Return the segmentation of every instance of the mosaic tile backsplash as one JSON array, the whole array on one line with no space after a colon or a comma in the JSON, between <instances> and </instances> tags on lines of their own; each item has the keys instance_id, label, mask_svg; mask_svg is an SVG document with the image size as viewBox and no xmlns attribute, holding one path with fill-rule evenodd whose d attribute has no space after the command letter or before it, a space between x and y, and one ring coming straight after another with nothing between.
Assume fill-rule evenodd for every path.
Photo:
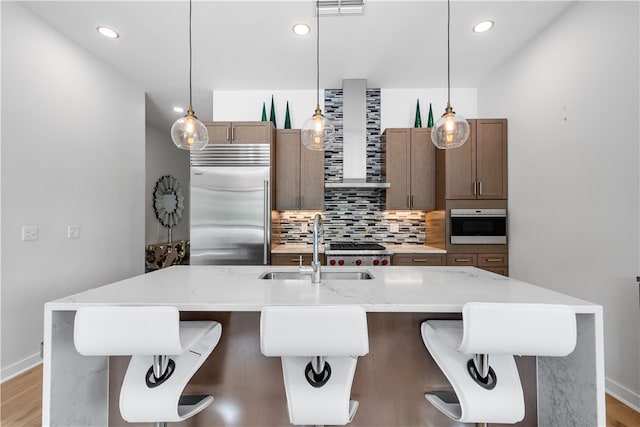
<instances>
[{"instance_id":1,"label":"mosaic tile backsplash","mask_svg":"<svg viewBox=\"0 0 640 427\"><path fill-rule=\"evenodd\" d=\"M410 243L425 244L425 211L407 211L391 212L385 211L385 189L325 189L324 238L325 243L333 241L372 241L391 244ZM367 181L383 182L385 178L385 147L380 137L380 89L367 89L366 95L367 115L367 158L366 165ZM326 89L325 94L325 115L333 122L336 129L336 140L330 149L325 152L325 182L342 182L343 156L342 89ZM304 211L284 211L274 215L273 222L275 232L273 238L275 244L289 244L312 243L312 222L316 212ZM390 232L392 224L398 228L397 232Z\"/></svg>"},{"instance_id":2,"label":"mosaic tile backsplash","mask_svg":"<svg viewBox=\"0 0 640 427\"><path fill-rule=\"evenodd\" d=\"M399 244L403 243L414 244L425 244L425 211L397 211L399 212L357 210L354 208L347 211L332 211L326 210L322 212L324 220L324 242L353 241L351 242L372 241L384 244ZM316 212L306 211L281 211L273 221L274 229L280 229L279 235L274 235L274 244L312 244L312 228L313 218ZM391 223L398 226L398 232L390 232Z\"/></svg>"}]
</instances>

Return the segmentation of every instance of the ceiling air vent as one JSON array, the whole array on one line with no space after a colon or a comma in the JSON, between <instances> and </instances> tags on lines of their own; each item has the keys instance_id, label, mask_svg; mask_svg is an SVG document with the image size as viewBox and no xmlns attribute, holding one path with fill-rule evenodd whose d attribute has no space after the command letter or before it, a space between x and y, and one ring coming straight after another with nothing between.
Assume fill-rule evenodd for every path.
<instances>
[{"instance_id":1,"label":"ceiling air vent","mask_svg":"<svg viewBox=\"0 0 640 427\"><path fill-rule=\"evenodd\" d=\"M319 16L337 16L360 15L364 15L364 8L365 0L320 0L318 3Z\"/></svg>"}]
</instances>

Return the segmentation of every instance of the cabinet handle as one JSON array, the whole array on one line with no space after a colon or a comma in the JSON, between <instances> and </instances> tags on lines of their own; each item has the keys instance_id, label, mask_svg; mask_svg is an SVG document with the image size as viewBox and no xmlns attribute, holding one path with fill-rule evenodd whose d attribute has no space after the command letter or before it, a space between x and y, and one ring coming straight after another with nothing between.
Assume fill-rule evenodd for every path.
<instances>
[{"instance_id":1,"label":"cabinet handle","mask_svg":"<svg viewBox=\"0 0 640 427\"><path fill-rule=\"evenodd\" d=\"M294 258L290 259L291 262L298 262L300 267L301 266L303 265L303 260L304 260L302 255L300 255L298 259Z\"/></svg>"},{"instance_id":2,"label":"cabinet handle","mask_svg":"<svg viewBox=\"0 0 640 427\"><path fill-rule=\"evenodd\" d=\"M226 139L228 142L229 138L229 129L227 126L226 131Z\"/></svg>"},{"instance_id":3,"label":"cabinet handle","mask_svg":"<svg viewBox=\"0 0 640 427\"><path fill-rule=\"evenodd\" d=\"M500 262L503 260L500 258L488 258L487 257L486 262Z\"/></svg>"},{"instance_id":4,"label":"cabinet handle","mask_svg":"<svg viewBox=\"0 0 640 427\"><path fill-rule=\"evenodd\" d=\"M474 180L473 185L473 195L476 196L477 194L477 189L476 191L477 184Z\"/></svg>"},{"instance_id":5,"label":"cabinet handle","mask_svg":"<svg viewBox=\"0 0 640 427\"><path fill-rule=\"evenodd\" d=\"M411 208L409 207L411 207L410 197L411 196L407 195L407 207Z\"/></svg>"},{"instance_id":6,"label":"cabinet handle","mask_svg":"<svg viewBox=\"0 0 640 427\"><path fill-rule=\"evenodd\" d=\"M471 262L471 260L469 259L463 259L457 258L453 260L456 262Z\"/></svg>"},{"instance_id":7,"label":"cabinet handle","mask_svg":"<svg viewBox=\"0 0 640 427\"><path fill-rule=\"evenodd\" d=\"M412 261L415 262L425 262L428 260L421 258L413 258Z\"/></svg>"},{"instance_id":8,"label":"cabinet handle","mask_svg":"<svg viewBox=\"0 0 640 427\"><path fill-rule=\"evenodd\" d=\"M413 201L414 197L412 194L410 197L411 204L410 202L410 208L413 208Z\"/></svg>"},{"instance_id":9,"label":"cabinet handle","mask_svg":"<svg viewBox=\"0 0 640 427\"><path fill-rule=\"evenodd\" d=\"M233 126L231 129L231 139L232 141L235 140L235 129Z\"/></svg>"},{"instance_id":10,"label":"cabinet handle","mask_svg":"<svg viewBox=\"0 0 640 427\"><path fill-rule=\"evenodd\" d=\"M482 182L479 182L479 195L482 195Z\"/></svg>"}]
</instances>

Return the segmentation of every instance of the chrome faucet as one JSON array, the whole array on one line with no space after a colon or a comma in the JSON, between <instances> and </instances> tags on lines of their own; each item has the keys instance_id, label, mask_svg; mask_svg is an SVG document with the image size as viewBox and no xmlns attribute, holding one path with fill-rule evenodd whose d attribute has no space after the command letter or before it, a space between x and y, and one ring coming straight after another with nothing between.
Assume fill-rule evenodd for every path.
<instances>
[{"instance_id":1,"label":"chrome faucet","mask_svg":"<svg viewBox=\"0 0 640 427\"><path fill-rule=\"evenodd\" d=\"M311 283L320 283L321 279L321 264L319 260L319 242L320 238L323 234L323 227L322 218L319 213L314 216L313 229L313 257L310 268L306 267L300 266L300 272L306 274L311 274Z\"/></svg>"},{"instance_id":2,"label":"chrome faucet","mask_svg":"<svg viewBox=\"0 0 640 427\"><path fill-rule=\"evenodd\" d=\"M313 230L313 257L312 261L311 266L313 270L312 277L312 283L319 283L321 274L321 265L319 261L319 240L322 235L323 237L323 226L321 214L317 213L314 217Z\"/></svg>"}]
</instances>

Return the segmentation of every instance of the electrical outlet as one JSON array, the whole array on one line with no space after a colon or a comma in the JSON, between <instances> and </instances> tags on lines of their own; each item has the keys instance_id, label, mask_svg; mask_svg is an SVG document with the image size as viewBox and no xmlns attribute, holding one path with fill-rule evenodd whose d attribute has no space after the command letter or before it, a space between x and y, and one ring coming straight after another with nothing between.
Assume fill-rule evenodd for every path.
<instances>
[{"instance_id":1,"label":"electrical outlet","mask_svg":"<svg viewBox=\"0 0 640 427\"><path fill-rule=\"evenodd\" d=\"M300 228L300 232L303 233L307 233L308 231L308 224L306 223L301 223Z\"/></svg>"},{"instance_id":2,"label":"electrical outlet","mask_svg":"<svg viewBox=\"0 0 640 427\"><path fill-rule=\"evenodd\" d=\"M399 224L395 223L391 223L389 226L390 233L391 232L399 232Z\"/></svg>"},{"instance_id":3,"label":"electrical outlet","mask_svg":"<svg viewBox=\"0 0 640 427\"><path fill-rule=\"evenodd\" d=\"M36 226L23 226L22 229L22 241L36 241L38 238L38 227Z\"/></svg>"},{"instance_id":4,"label":"electrical outlet","mask_svg":"<svg viewBox=\"0 0 640 427\"><path fill-rule=\"evenodd\" d=\"M80 238L80 226L78 225L69 225L68 228L68 238L71 239L76 239Z\"/></svg>"}]
</instances>

